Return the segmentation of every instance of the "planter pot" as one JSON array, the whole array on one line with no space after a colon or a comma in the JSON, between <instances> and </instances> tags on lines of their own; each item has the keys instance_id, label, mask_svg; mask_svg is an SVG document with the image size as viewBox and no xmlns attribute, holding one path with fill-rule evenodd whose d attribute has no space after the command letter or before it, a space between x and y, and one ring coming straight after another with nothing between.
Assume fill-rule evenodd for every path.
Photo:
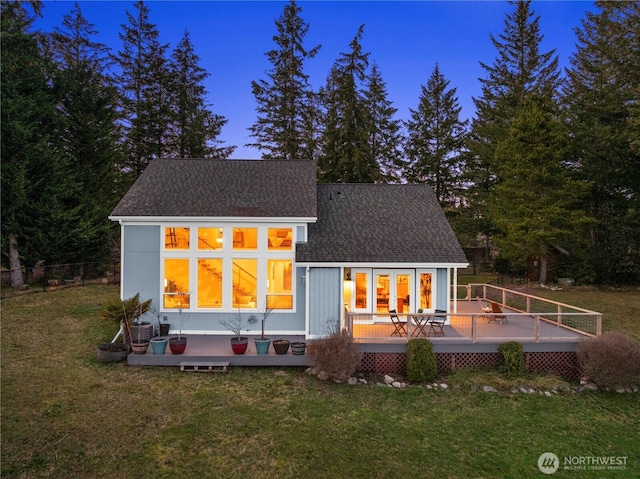
<instances>
[{"instance_id":1,"label":"planter pot","mask_svg":"<svg viewBox=\"0 0 640 479\"><path fill-rule=\"evenodd\" d=\"M152 339L150 342L152 347L153 353L153 354L157 355L161 355L165 354L166 348L168 341L168 339L164 338L166 339Z\"/></svg>"},{"instance_id":2,"label":"planter pot","mask_svg":"<svg viewBox=\"0 0 640 479\"><path fill-rule=\"evenodd\" d=\"M287 354L290 345L290 341L288 340L274 340L273 343L273 347L277 355L278 354Z\"/></svg>"},{"instance_id":3,"label":"planter pot","mask_svg":"<svg viewBox=\"0 0 640 479\"><path fill-rule=\"evenodd\" d=\"M187 344L187 337L173 337L169 339L169 345L170 349L173 354L183 354L186 348Z\"/></svg>"},{"instance_id":4,"label":"planter pot","mask_svg":"<svg viewBox=\"0 0 640 479\"><path fill-rule=\"evenodd\" d=\"M168 336L170 328L170 324L168 323L161 323L160 326L160 336Z\"/></svg>"},{"instance_id":5,"label":"planter pot","mask_svg":"<svg viewBox=\"0 0 640 479\"><path fill-rule=\"evenodd\" d=\"M257 354L261 355L265 355L268 354L269 348L271 343L271 339L254 339L255 344L256 348Z\"/></svg>"},{"instance_id":6,"label":"planter pot","mask_svg":"<svg viewBox=\"0 0 640 479\"><path fill-rule=\"evenodd\" d=\"M234 337L230 339L232 349L234 353L239 355L245 353L247 349L249 339L246 337Z\"/></svg>"},{"instance_id":7,"label":"planter pot","mask_svg":"<svg viewBox=\"0 0 640 479\"><path fill-rule=\"evenodd\" d=\"M149 341L132 341L131 346L130 344L131 349L134 354L145 354L147 351L149 345Z\"/></svg>"},{"instance_id":8,"label":"planter pot","mask_svg":"<svg viewBox=\"0 0 640 479\"><path fill-rule=\"evenodd\" d=\"M292 342L291 345L292 354L297 355L301 355L305 354L306 344L305 342Z\"/></svg>"},{"instance_id":9,"label":"planter pot","mask_svg":"<svg viewBox=\"0 0 640 479\"><path fill-rule=\"evenodd\" d=\"M97 346L97 360L100 362L118 362L124 360L130 352L130 348L127 344L119 343L104 343Z\"/></svg>"}]
</instances>

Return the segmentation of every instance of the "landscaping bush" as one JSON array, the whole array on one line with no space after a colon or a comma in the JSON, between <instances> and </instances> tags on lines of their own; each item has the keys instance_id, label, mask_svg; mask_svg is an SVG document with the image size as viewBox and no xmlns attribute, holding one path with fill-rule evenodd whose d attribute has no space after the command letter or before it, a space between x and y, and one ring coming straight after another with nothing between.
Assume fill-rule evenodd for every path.
<instances>
[{"instance_id":1,"label":"landscaping bush","mask_svg":"<svg viewBox=\"0 0 640 479\"><path fill-rule=\"evenodd\" d=\"M600 337L591 338L580 343L577 348L578 364L583 374L591 381L600 387L608 388L629 387L640 383L640 343L625 334L611 331L603 333Z\"/></svg>"},{"instance_id":2,"label":"landscaping bush","mask_svg":"<svg viewBox=\"0 0 640 479\"><path fill-rule=\"evenodd\" d=\"M354 374L360 366L361 360L361 353L360 349L346 329L338 332L334 332L323 338L313 341L312 346L309 351L310 361L310 366L313 373L323 380L328 379L340 381L344 381Z\"/></svg>"},{"instance_id":3,"label":"landscaping bush","mask_svg":"<svg viewBox=\"0 0 640 479\"><path fill-rule=\"evenodd\" d=\"M407 345L407 378L413 382L429 382L436 378L437 371L437 361L432 348L432 343L426 339L410 339Z\"/></svg>"},{"instance_id":4,"label":"landscaping bush","mask_svg":"<svg viewBox=\"0 0 640 479\"><path fill-rule=\"evenodd\" d=\"M500 345L498 349L500 356L499 369L507 379L513 379L524 376L525 370L525 362L522 344L518 342L505 342Z\"/></svg>"}]
</instances>

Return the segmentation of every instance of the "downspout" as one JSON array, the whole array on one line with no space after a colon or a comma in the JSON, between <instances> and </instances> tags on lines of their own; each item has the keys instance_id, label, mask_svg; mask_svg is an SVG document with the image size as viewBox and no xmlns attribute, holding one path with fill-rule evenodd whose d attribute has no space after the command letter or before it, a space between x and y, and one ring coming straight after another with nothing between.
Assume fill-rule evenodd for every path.
<instances>
[{"instance_id":1,"label":"downspout","mask_svg":"<svg viewBox=\"0 0 640 479\"><path fill-rule=\"evenodd\" d=\"M124 299L124 277L125 279L124 269L124 225L122 220L120 218L119 222L121 230L121 234L120 257L120 300Z\"/></svg>"},{"instance_id":2,"label":"downspout","mask_svg":"<svg viewBox=\"0 0 640 479\"><path fill-rule=\"evenodd\" d=\"M307 265L306 267L304 280L305 288L305 339L308 339L309 334L310 330L310 308L309 285L309 275L310 267Z\"/></svg>"}]
</instances>

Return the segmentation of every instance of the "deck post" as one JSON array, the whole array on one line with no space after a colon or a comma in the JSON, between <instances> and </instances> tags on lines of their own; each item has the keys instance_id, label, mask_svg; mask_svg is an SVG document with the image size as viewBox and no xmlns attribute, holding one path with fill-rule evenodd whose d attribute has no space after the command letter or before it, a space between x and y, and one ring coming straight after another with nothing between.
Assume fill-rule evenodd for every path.
<instances>
[{"instance_id":1,"label":"deck post","mask_svg":"<svg viewBox=\"0 0 640 479\"><path fill-rule=\"evenodd\" d=\"M477 316L474 314L473 313L471 318L472 320L471 337L472 343L475 343L476 341L476 320Z\"/></svg>"},{"instance_id":2,"label":"deck post","mask_svg":"<svg viewBox=\"0 0 640 479\"><path fill-rule=\"evenodd\" d=\"M540 342L540 317L539 315L535 315L534 330L535 328L535 342L538 343Z\"/></svg>"},{"instance_id":3,"label":"deck post","mask_svg":"<svg viewBox=\"0 0 640 479\"><path fill-rule=\"evenodd\" d=\"M602 333L602 315L600 314L599 313L596 317L596 336L598 336L599 337Z\"/></svg>"}]
</instances>

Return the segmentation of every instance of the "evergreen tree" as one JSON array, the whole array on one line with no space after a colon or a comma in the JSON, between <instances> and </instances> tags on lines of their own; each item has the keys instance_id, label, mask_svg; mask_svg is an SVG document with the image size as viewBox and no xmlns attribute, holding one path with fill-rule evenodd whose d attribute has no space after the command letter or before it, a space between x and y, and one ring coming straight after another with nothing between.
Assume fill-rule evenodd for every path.
<instances>
[{"instance_id":1,"label":"evergreen tree","mask_svg":"<svg viewBox=\"0 0 640 479\"><path fill-rule=\"evenodd\" d=\"M125 172L131 175L131 181L135 180L151 160L164 156L166 139L170 121L171 110L169 100L170 95L167 59L165 57L168 45L159 43L159 33L155 25L149 22L149 8L140 0L135 4L136 14L126 12L129 23L122 25L122 31L119 36L123 43L123 48L115 58L121 71L117 79L121 94L121 105L123 117L124 137L124 146L128 156Z\"/></svg>"},{"instance_id":2,"label":"evergreen tree","mask_svg":"<svg viewBox=\"0 0 640 479\"><path fill-rule=\"evenodd\" d=\"M381 181L394 183L399 182L402 176L403 162L401 124L399 120L394 119L397 109L392 106L392 102L388 100L386 85L376 63L374 63L367 81L367 87L364 93L365 106L369 111L371 122L369 129L369 140L371 153L379 167L381 175Z\"/></svg>"},{"instance_id":3,"label":"evergreen tree","mask_svg":"<svg viewBox=\"0 0 640 479\"><path fill-rule=\"evenodd\" d=\"M268 80L251 81L253 95L257 103L258 119L249 129L256 142L246 145L256 147L265 152L262 158L269 159L291 159L312 158L315 152L315 119L317 115L313 93L308 80L308 76L304 72L304 62L315 56L320 49L319 45L309 50L305 49L303 42L309 27L300 16L301 8L293 1L284 7L284 12L275 23L279 33L272 38L278 47L265 53L273 68L267 72Z\"/></svg>"},{"instance_id":4,"label":"evergreen tree","mask_svg":"<svg viewBox=\"0 0 640 479\"><path fill-rule=\"evenodd\" d=\"M107 47L91 40L96 33L94 26L83 17L77 2L72 11L63 18L63 28L56 28L51 36L53 56L59 68L54 80L58 99L58 111L63 118L57 138L61 139L60 148L70 166L67 175L75 184L69 206L78 211L79 219L74 226L67 248L72 254L70 260L79 262L100 260L109 256L113 237L117 232L107 218L123 191L118 186L123 155L118 143L120 135L117 123L118 115L117 108L118 96L117 91L105 73L109 59Z\"/></svg>"},{"instance_id":5,"label":"evergreen tree","mask_svg":"<svg viewBox=\"0 0 640 479\"><path fill-rule=\"evenodd\" d=\"M228 121L222 116L213 114L209 109L205 99L207 94L203 82L209 75L204 69L199 66L199 58L195 52L187 31L172 54L170 66L171 90L171 104L172 120L166 146L167 156L181 158L209 158L226 159L236 147L216 147L223 142L218 139L222 128Z\"/></svg>"},{"instance_id":6,"label":"evergreen tree","mask_svg":"<svg viewBox=\"0 0 640 479\"><path fill-rule=\"evenodd\" d=\"M495 241L500 249L500 255L513 265L524 269L530 266L533 260L539 262L539 282L544 283L547 279L547 259L552 248L562 249L581 235L588 220L579 207L586 188L585 184L575 180L567 167L568 145L568 131L563 122L557 119L557 113L547 99L537 94L532 94L532 98L523 100L506 138L497 145L496 152L499 168L497 172L501 179L490 192L487 203L487 212L499 231Z\"/></svg>"},{"instance_id":7,"label":"evergreen tree","mask_svg":"<svg viewBox=\"0 0 640 479\"><path fill-rule=\"evenodd\" d=\"M363 53L360 43L365 25L361 25L354 39L350 43L351 51L342 54L332 67L326 85L321 91L323 106L325 111L324 128L321 138L321 146L322 152L318 160L318 177L320 182L369 183L380 181L381 177L380 168L372 152L369 137L369 130L372 120L362 89L368 66L368 53Z\"/></svg>"},{"instance_id":8,"label":"evergreen tree","mask_svg":"<svg viewBox=\"0 0 640 479\"><path fill-rule=\"evenodd\" d=\"M476 116L473 121L468 143L470 152L466 166L468 181L473 185L467 192L468 213L474 216L469 225L475 224L477 233L489 236L493 231L483 211L486 197L494 184L499 180L495 154L495 146L507 137L509 127L523 100L531 93L536 93L551 99L556 97L560 83L557 57L554 50L542 54L539 48L543 37L540 33L540 17L536 17L530 6L531 0L521 0L510 3L515 6L515 12L506 15L504 32L497 37L490 35L491 40L497 51L497 57L492 65L480 63L487 74L487 78L481 78L482 94L480 98L474 98L476 109Z\"/></svg>"},{"instance_id":9,"label":"evergreen tree","mask_svg":"<svg viewBox=\"0 0 640 479\"><path fill-rule=\"evenodd\" d=\"M2 155L1 186L2 202L1 217L3 249L7 252L8 265L11 271L12 287L18 287L25 283L21 268L42 261L47 263L64 259L70 231L77 218L77 212L69 202L74 185L69 181L66 157L57 148L61 117L57 111L57 104L51 81L53 71L52 64L44 57L39 35L30 31L34 17L26 7L28 4L34 13L38 14L42 5L38 2L2 1L1 6L1 42L2 56L0 80L2 101L1 118L1 141Z\"/></svg>"},{"instance_id":10,"label":"evergreen tree","mask_svg":"<svg viewBox=\"0 0 640 479\"><path fill-rule=\"evenodd\" d=\"M460 190L460 178L462 153L464 148L466 121L460 121L461 106L459 106L455 88L448 89L450 83L442 74L437 63L426 85L422 87L417 110L410 109L410 120L406 122L407 136L405 151L408 161L405 176L409 182L426 183L431 185L441 205L446 209L456 203Z\"/></svg>"},{"instance_id":11,"label":"evergreen tree","mask_svg":"<svg viewBox=\"0 0 640 479\"><path fill-rule=\"evenodd\" d=\"M637 282L640 278L640 127L638 119L640 91L640 3L623 1L619 2L597 2L599 13L587 12L580 29L577 29L578 49L571 59L566 93L574 150L574 161L579 165L582 176L592 184L588 203L584 206L595 222L590 235L591 260L595 268L596 280L600 282Z\"/></svg>"}]
</instances>

